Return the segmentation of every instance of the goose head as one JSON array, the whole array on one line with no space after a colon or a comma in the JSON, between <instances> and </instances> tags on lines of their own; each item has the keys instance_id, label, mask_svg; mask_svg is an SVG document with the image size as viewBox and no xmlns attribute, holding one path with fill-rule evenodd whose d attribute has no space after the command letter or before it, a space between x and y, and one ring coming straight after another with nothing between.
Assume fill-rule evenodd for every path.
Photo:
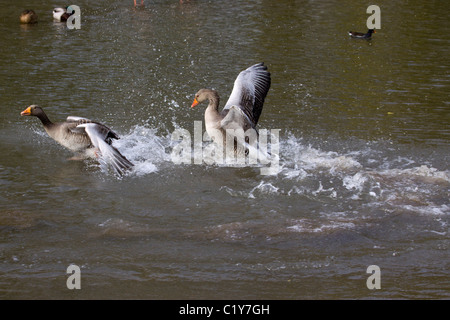
<instances>
[{"instance_id":1,"label":"goose head","mask_svg":"<svg viewBox=\"0 0 450 320\"><path fill-rule=\"evenodd\" d=\"M36 105L30 105L30 106L25 109L25 110L21 112L21 116L38 116L43 114L44 112L42 108Z\"/></svg>"},{"instance_id":2,"label":"goose head","mask_svg":"<svg viewBox=\"0 0 450 320\"><path fill-rule=\"evenodd\" d=\"M200 89L195 95L195 97L191 107L192 108L205 101L209 100L209 101L213 100L218 102L219 98L217 92L213 90L209 89Z\"/></svg>"}]
</instances>

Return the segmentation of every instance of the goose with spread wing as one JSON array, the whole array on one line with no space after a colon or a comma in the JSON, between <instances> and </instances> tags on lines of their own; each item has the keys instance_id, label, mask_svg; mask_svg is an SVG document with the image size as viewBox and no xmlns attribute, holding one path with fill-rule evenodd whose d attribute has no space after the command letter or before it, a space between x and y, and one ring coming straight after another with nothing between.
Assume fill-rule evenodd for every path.
<instances>
[{"instance_id":1,"label":"goose with spread wing","mask_svg":"<svg viewBox=\"0 0 450 320\"><path fill-rule=\"evenodd\" d=\"M206 130L211 137L214 136L214 132L219 130L225 138L226 129L241 129L245 132L250 129L255 129L263 108L264 101L269 90L271 82L271 77L266 66L262 63L258 63L242 71L235 80L233 89L229 98L222 111L219 113L219 95L216 90L208 89L201 89L196 93L194 101L191 106L192 108L207 100L210 101L205 112L205 124ZM221 141L214 141L219 143Z\"/></svg>"},{"instance_id":2,"label":"goose with spread wing","mask_svg":"<svg viewBox=\"0 0 450 320\"><path fill-rule=\"evenodd\" d=\"M119 139L118 135L108 127L102 124L85 118L72 116L67 117L65 122L52 123L47 116L41 107L36 105L32 105L21 112L21 116L35 116L40 119L47 134L57 142L63 146L79 155L83 158L98 158L102 161L109 163L118 174L122 175L134 165L120 153L116 148L112 146L112 139Z\"/></svg>"}]
</instances>

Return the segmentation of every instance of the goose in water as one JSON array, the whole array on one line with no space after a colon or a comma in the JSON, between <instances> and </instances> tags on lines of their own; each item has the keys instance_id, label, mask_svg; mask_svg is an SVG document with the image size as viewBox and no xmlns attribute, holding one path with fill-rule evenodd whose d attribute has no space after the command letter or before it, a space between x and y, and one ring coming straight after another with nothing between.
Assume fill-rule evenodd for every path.
<instances>
[{"instance_id":1,"label":"goose in water","mask_svg":"<svg viewBox=\"0 0 450 320\"><path fill-rule=\"evenodd\" d=\"M20 23L25 24L30 24L37 23L38 21L38 17L36 13L32 10L29 10L27 9L23 11L20 16Z\"/></svg>"},{"instance_id":2,"label":"goose in water","mask_svg":"<svg viewBox=\"0 0 450 320\"><path fill-rule=\"evenodd\" d=\"M54 8L53 11L53 16L54 20L61 22L66 22L67 20L73 13L69 14L68 12L67 14L67 9L63 8Z\"/></svg>"},{"instance_id":3,"label":"goose in water","mask_svg":"<svg viewBox=\"0 0 450 320\"><path fill-rule=\"evenodd\" d=\"M373 29L368 29L368 32L364 34L364 33L359 32L355 32L349 31L349 33L348 33L352 38L365 39L371 39L372 33L376 33L377 32Z\"/></svg>"},{"instance_id":4,"label":"goose in water","mask_svg":"<svg viewBox=\"0 0 450 320\"><path fill-rule=\"evenodd\" d=\"M48 135L61 145L78 154L83 158L97 158L108 163L112 166L116 173L122 175L128 170L132 168L133 164L122 155L116 148L112 146L112 139L119 139L118 135L108 127L102 124L85 118L72 116L67 117L66 122L52 123L49 119L41 107L36 105L32 105L21 112L21 116L35 116L40 119Z\"/></svg>"},{"instance_id":5,"label":"goose in water","mask_svg":"<svg viewBox=\"0 0 450 320\"><path fill-rule=\"evenodd\" d=\"M195 94L195 98L190 108L192 108L203 102L208 100L209 104L205 112L205 125L207 133L212 137L216 137L217 129L221 134L223 141L213 140L219 144L224 144L226 135L226 130L230 129L234 130L241 129L245 132L250 129L256 130L256 126L262 111L264 101L270 87L271 82L271 78L266 66L262 62L252 66L241 72L236 79L230 96L222 111L219 113L219 96L217 91L209 89L201 89Z\"/></svg>"}]
</instances>

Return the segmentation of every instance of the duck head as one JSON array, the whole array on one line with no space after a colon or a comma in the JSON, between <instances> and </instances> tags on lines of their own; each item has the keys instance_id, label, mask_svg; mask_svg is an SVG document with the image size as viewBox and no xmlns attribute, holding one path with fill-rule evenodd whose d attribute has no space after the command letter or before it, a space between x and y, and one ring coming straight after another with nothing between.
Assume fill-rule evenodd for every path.
<instances>
[{"instance_id":1,"label":"duck head","mask_svg":"<svg viewBox=\"0 0 450 320\"><path fill-rule=\"evenodd\" d=\"M63 14L66 13L66 9L62 8L54 8L53 11L53 18L56 20L60 20Z\"/></svg>"}]
</instances>

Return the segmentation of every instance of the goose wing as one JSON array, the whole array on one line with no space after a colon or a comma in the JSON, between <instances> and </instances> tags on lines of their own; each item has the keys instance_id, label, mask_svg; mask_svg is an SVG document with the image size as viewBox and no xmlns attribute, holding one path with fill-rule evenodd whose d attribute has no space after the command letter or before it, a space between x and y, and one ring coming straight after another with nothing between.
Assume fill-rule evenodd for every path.
<instances>
[{"instance_id":1,"label":"goose wing","mask_svg":"<svg viewBox=\"0 0 450 320\"><path fill-rule=\"evenodd\" d=\"M116 173L123 175L125 171L131 169L134 165L120 153L116 148L112 146L109 136L109 131L105 130L106 126L96 123L92 122L88 123L82 123L77 125L77 128L81 128L85 130L86 133L89 137L94 147L100 151L101 157L104 162L108 163L112 166Z\"/></svg>"},{"instance_id":2,"label":"goose wing","mask_svg":"<svg viewBox=\"0 0 450 320\"><path fill-rule=\"evenodd\" d=\"M66 118L66 122L65 122L68 129L71 133L78 134L84 134L86 133L84 127L78 127L79 124L87 123L91 123L92 121L89 119L81 117L75 116L69 116Z\"/></svg>"},{"instance_id":3,"label":"goose wing","mask_svg":"<svg viewBox=\"0 0 450 320\"><path fill-rule=\"evenodd\" d=\"M90 124L88 123L96 124L97 131L106 138L103 139L109 144L113 143L111 139L119 139L119 136L112 130L108 127L98 122L95 122L87 118L80 117L76 116L69 116L66 120L69 130L73 133L78 133L85 134L85 127L79 125L82 124Z\"/></svg>"},{"instance_id":4,"label":"goose wing","mask_svg":"<svg viewBox=\"0 0 450 320\"><path fill-rule=\"evenodd\" d=\"M221 120L220 125L224 130L228 129L232 129L234 130L243 128L245 132L248 128L249 129L246 125L246 123L245 119L250 120L247 115L246 115L242 109L236 106L232 105L231 107L227 109L227 112L223 119Z\"/></svg>"},{"instance_id":5,"label":"goose wing","mask_svg":"<svg viewBox=\"0 0 450 320\"><path fill-rule=\"evenodd\" d=\"M228 112L232 106L236 106L240 108L245 115L246 119L250 122L252 127L255 127L262 111L264 100L270 87L271 81L270 73L267 71L267 67L262 63L259 63L252 66L241 72L235 80L232 92L223 110L224 114Z\"/></svg>"},{"instance_id":6,"label":"goose wing","mask_svg":"<svg viewBox=\"0 0 450 320\"><path fill-rule=\"evenodd\" d=\"M90 119L82 117L74 116L68 116L66 120L68 122L78 122L78 121L93 122Z\"/></svg>"}]
</instances>

